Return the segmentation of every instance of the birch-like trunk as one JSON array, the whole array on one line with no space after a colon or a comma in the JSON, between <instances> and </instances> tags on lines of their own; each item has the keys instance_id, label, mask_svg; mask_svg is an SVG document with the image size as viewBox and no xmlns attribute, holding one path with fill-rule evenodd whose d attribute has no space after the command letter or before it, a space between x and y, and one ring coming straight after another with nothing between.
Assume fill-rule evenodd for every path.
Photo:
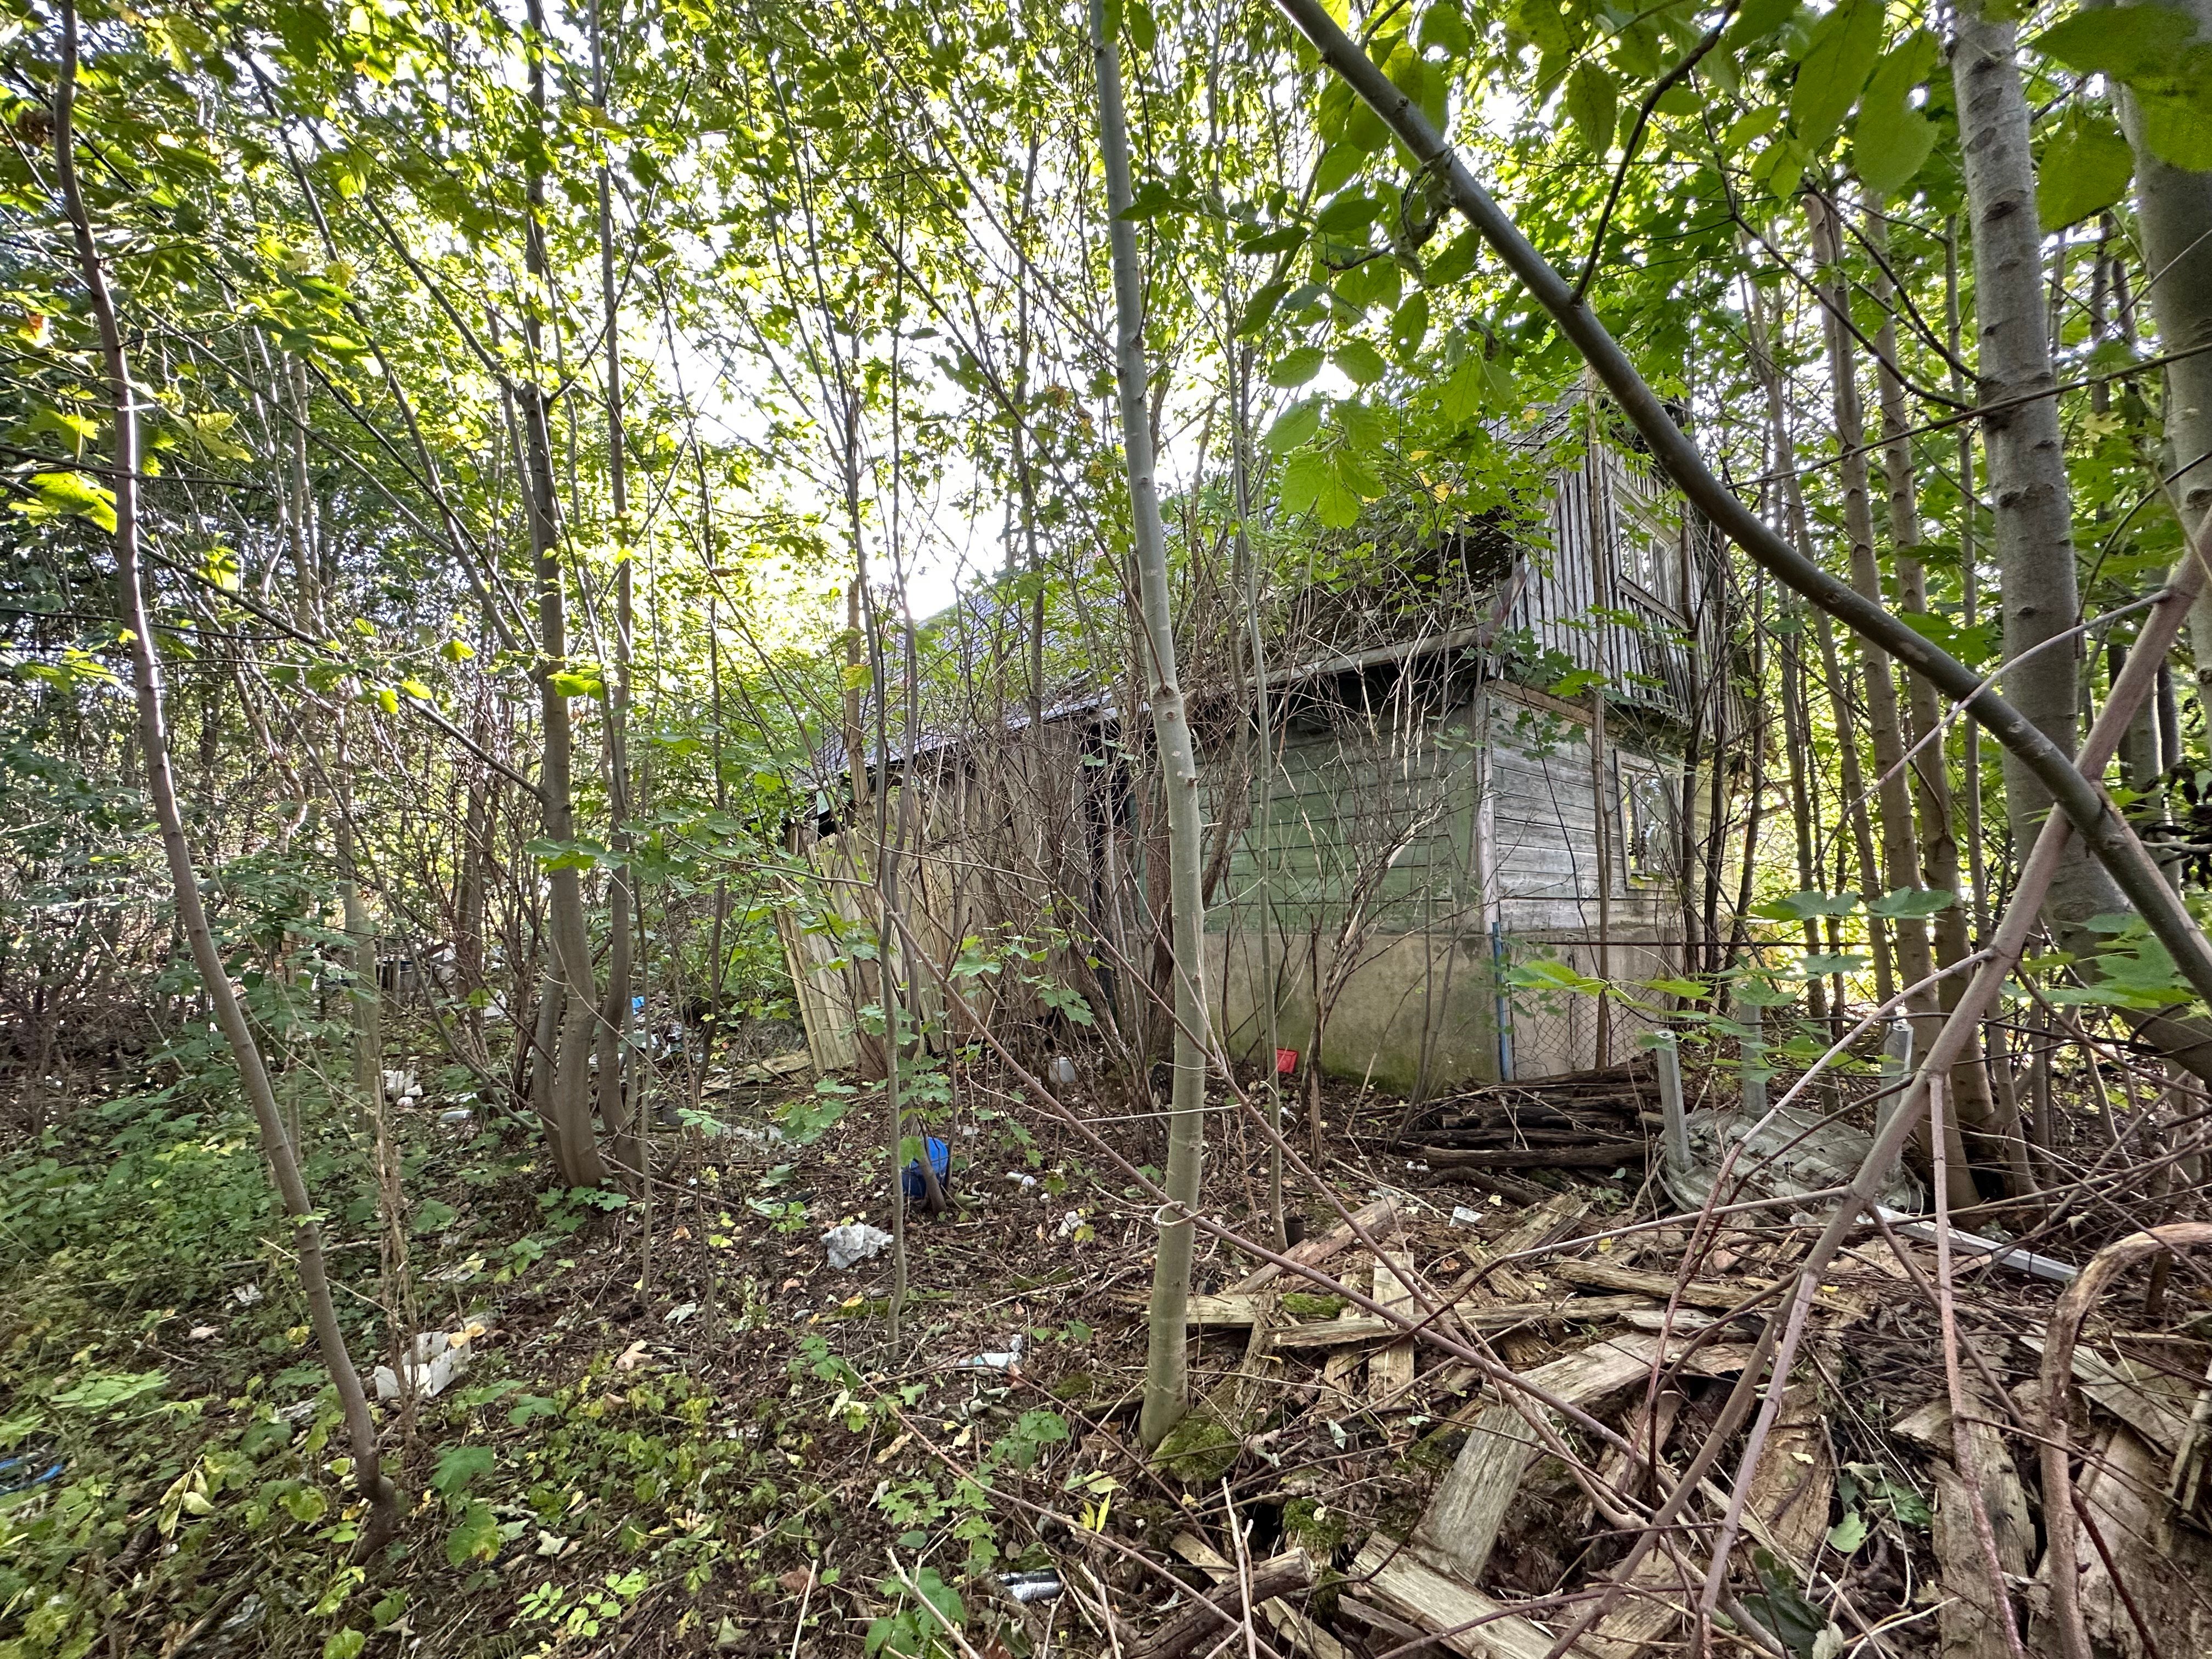
<instances>
[{"instance_id":1,"label":"birch-like trunk","mask_svg":"<svg viewBox=\"0 0 2212 1659\"><path fill-rule=\"evenodd\" d=\"M2148 297L2162 354L2183 354L2166 365L2164 414L2167 471L2184 470L2176 485L2186 526L2195 526L2212 507L2212 173L2187 172L2162 161L2145 143L2140 106L2124 86L2114 85L2113 96L2120 122L2136 155L2136 228L2148 274ZM2200 708L2212 710L2212 592L2200 598L2190 618ZM2200 39L2212 39L2212 0L2149 0L2193 19Z\"/></svg>"},{"instance_id":2,"label":"birch-like trunk","mask_svg":"<svg viewBox=\"0 0 2212 1659\"><path fill-rule=\"evenodd\" d=\"M1204 988L1201 861L1203 852L1196 763L1177 672L1170 609L1164 530L1158 501L1144 340L1144 283L1133 224L1124 216L1133 198L1116 42L1108 35L1104 0L1091 0L1090 20L1096 62L1116 318L1116 368L1140 606L1139 636L1167 816L1175 1018L1173 1084L1164 1187L1171 1206L1194 1213L1200 1186L1207 1014ZM1194 1231L1192 1221L1166 1214L1161 1219L1150 1310L1146 1384L1139 1422L1140 1439L1156 1447L1187 1409L1188 1361L1186 1318Z\"/></svg>"},{"instance_id":3,"label":"birch-like trunk","mask_svg":"<svg viewBox=\"0 0 2212 1659\"><path fill-rule=\"evenodd\" d=\"M398 1525L398 1493L382 1470L379 1433L362 1384L346 1346L325 1260L317 1215L253 1030L210 927L177 794L155 629L146 602L140 563L138 486L142 466L137 417L138 400L111 289L83 198L75 159L73 119L79 56L77 17L71 0L61 7L64 40L54 105L56 168L98 334L112 421L113 546L118 609L132 661L137 732L150 799L170 875L174 910L214 1018L237 1066L241 1090L253 1112L272 1180L291 1224L291 1242L316 1343L339 1400L354 1457L356 1485L370 1513L356 1546L356 1559L367 1559L392 1536Z\"/></svg>"}]
</instances>

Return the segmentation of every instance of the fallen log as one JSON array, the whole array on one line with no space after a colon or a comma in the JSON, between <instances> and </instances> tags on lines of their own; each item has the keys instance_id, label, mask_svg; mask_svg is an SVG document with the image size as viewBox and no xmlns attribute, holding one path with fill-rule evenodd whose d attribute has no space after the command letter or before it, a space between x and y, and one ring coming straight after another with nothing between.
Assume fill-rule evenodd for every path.
<instances>
[{"instance_id":1,"label":"fallen log","mask_svg":"<svg viewBox=\"0 0 2212 1659\"><path fill-rule=\"evenodd\" d=\"M1240 1629L1248 1617L1266 1603L1313 1584L1314 1570L1310 1556L1301 1547L1252 1565L1250 1571L1250 1601L1248 1607L1243 1583L1231 1579L1208 1595L1194 1595L1190 1604L1174 1613L1146 1643L1133 1650L1133 1659L1178 1659L1220 1640L1224 1628Z\"/></svg>"},{"instance_id":2,"label":"fallen log","mask_svg":"<svg viewBox=\"0 0 2212 1659\"><path fill-rule=\"evenodd\" d=\"M1261 1602L1261 1612L1291 1644L1316 1659L1348 1659L1344 1644L1317 1622L1279 1597ZM1194 1534L1182 1531L1170 1540L1170 1548L1183 1559L1206 1571L1217 1583L1234 1578L1237 1571L1236 1565Z\"/></svg>"}]
</instances>

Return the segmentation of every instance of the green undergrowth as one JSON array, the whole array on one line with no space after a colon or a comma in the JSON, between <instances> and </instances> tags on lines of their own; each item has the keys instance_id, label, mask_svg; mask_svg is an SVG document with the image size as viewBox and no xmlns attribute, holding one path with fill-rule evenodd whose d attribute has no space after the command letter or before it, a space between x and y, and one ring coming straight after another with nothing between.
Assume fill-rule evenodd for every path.
<instances>
[{"instance_id":1,"label":"green undergrowth","mask_svg":"<svg viewBox=\"0 0 2212 1659\"><path fill-rule=\"evenodd\" d=\"M681 1248L720 1250L720 1306L703 1315L678 1283L644 1296L635 1282L634 1217L542 1188L527 1140L442 1139L422 1114L404 1151L406 1236L424 1329L471 1321L488 1332L462 1380L404 1421L396 1406L380 1408L386 1463L407 1504L400 1541L374 1561L351 1559L362 1522L341 1413L312 1340L249 1119L213 1099L166 1093L114 1103L0 1164L0 1659L70 1659L108 1650L159 1652L198 1626L200 1650L370 1659L404 1650L484 1655L586 1653L652 1624L693 1650L742 1650L772 1626L787 1644L802 1598L830 1652L848 1630L872 1653L953 1652L941 1620L999 1640L999 1616L975 1585L1036 1554L1034 1530L1009 1524L1008 1492L1110 1524L1118 1483L1076 1462L1069 1424L1050 1394L985 1372L890 1378L866 1370L872 1301L797 1316L769 1299L792 1234L734 1204ZM311 1116L302 1127L350 1348L364 1374L385 1354L379 1215L359 1126ZM1030 1332L1039 1347L1080 1347L1093 1334L1075 1321ZM941 1298L922 1294L912 1316L933 1320ZM665 1212L656 1237L673 1240L680 1222ZM660 1243L665 1280L681 1268ZM886 1576L888 1547L906 1577Z\"/></svg>"}]
</instances>

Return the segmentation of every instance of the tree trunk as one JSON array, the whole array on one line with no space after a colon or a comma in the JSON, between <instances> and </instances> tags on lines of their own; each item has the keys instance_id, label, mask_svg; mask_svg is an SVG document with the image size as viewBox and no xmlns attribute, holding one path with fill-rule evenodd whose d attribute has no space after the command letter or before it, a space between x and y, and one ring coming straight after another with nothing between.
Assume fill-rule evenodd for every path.
<instances>
[{"instance_id":1,"label":"tree trunk","mask_svg":"<svg viewBox=\"0 0 2212 1659\"><path fill-rule=\"evenodd\" d=\"M326 1268L314 1204L306 1185L254 1034L209 925L175 789L153 623L146 604L140 568L137 487L141 467L136 397L118 318L81 189L74 156L73 118L78 53L77 21L73 0L62 0L64 44L53 110L57 171L100 339L113 421L112 491L116 525L113 538L118 608L133 662L137 730L148 787L169 871L176 914L215 1018L238 1067L241 1088L252 1109L272 1178L292 1224L291 1241L317 1346L338 1395L354 1455L356 1486L370 1513L356 1549L362 1560L381 1549L398 1528L398 1493L382 1471L379 1436L365 1392L346 1346Z\"/></svg>"},{"instance_id":2,"label":"tree trunk","mask_svg":"<svg viewBox=\"0 0 2212 1659\"><path fill-rule=\"evenodd\" d=\"M1934 966L1948 969L1966 959L1970 949L1942 702L1923 676L1905 675L1911 783L1917 811L1922 875L1928 888L1952 895L1952 902L1933 918ZM1893 309L1894 290L1887 273L1888 251L1886 222L1879 212L1868 210L1863 219L1867 244L1875 255L1872 293L1884 308L1876 343L1878 398L1881 418L1883 467L1894 567L1900 599L1907 611L1925 615L1929 609L1925 569L1919 556L1922 536L1913 453ZM1954 1075L1952 1099L1957 1128L1985 1164L2005 1157L2007 1149L1987 1145L1996 1116L1978 1034ZM1948 1015L1966 988L1965 976L1954 974L1938 986L1935 1003ZM2022 1154L2010 1164L2015 1197L2023 1195L2028 1176ZM1923 1053L1935 1034L1923 1026L1919 1046Z\"/></svg>"},{"instance_id":3,"label":"tree trunk","mask_svg":"<svg viewBox=\"0 0 2212 1659\"><path fill-rule=\"evenodd\" d=\"M2168 471L2187 467L2177 486L2185 525L2194 526L2212 509L2212 462L2201 459L2212 453L2212 173L2188 173L2160 159L2145 143L2140 106L2124 86L2114 83L2113 94L2120 122L2134 151L2136 221L2161 354L2190 354L2166 364L2164 409ZM2200 709L2212 709L2212 592L2199 599L2191 622ZM2212 0L2149 0L2195 20L2200 39L2212 38Z\"/></svg>"},{"instance_id":4,"label":"tree trunk","mask_svg":"<svg viewBox=\"0 0 2212 1659\"><path fill-rule=\"evenodd\" d=\"M1865 599L1887 605L1875 550L1862 399L1856 377L1856 356L1848 327L1851 290L1843 266L1838 208L1816 194L1805 198L1817 259L1832 281L1823 319L1834 409L1851 584ZM1894 672L1889 655L1870 641L1860 641L1860 655L1879 805L1883 885L1887 890L1917 888L1921 879ZM1917 919L1904 918L1892 923L1898 979L1906 987L1925 981L1934 967L1924 925ZM1923 1049L1932 1040L1936 1000L1925 991L1911 1000ZM1954 1164L1965 1177L1962 1157Z\"/></svg>"},{"instance_id":5,"label":"tree trunk","mask_svg":"<svg viewBox=\"0 0 2212 1659\"><path fill-rule=\"evenodd\" d=\"M529 359L525 377L515 389L523 426L526 512L538 586L540 659L538 667L545 743L540 780L544 838L559 846L574 842L573 736L568 696L559 683L568 672L558 511L544 395L537 378L541 344L536 294L521 307ZM607 1177L593 1129L589 1063L599 1014L579 872L564 860L547 874L550 978L562 988L563 1001L546 1102L555 1164L564 1184L572 1188L600 1186ZM542 286L547 277L542 219L545 206L543 170L533 161L527 179L525 232L526 267L534 284ZM529 55L532 102L539 123L544 123L545 36L541 0L531 0Z\"/></svg>"},{"instance_id":6,"label":"tree trunk","mask_svg":"<svg viewBox=\"0 0 2212 1659\"><path fill-rule=\"evenodd\" d=\"M610 872L608 981L596 1032L599 1115L613 1137L613 1162L623 1185L636 1194L650 1178L643 1127L626 1094L626 1045L634 990L632 912L635 901L629 853L630 781L627 748L627 719L631 696L634 588L628 507L623 373L610 181L604 164L598 169L598 228L605 357L605 404L608 484L617 562L612 675L604 691L606 728L605 764L611 816L610 839L617 860ZM591 15L594 93L603 112L607 105L605 45L599 5L594 0Z\"/></svg>"},{"instance_id":7,"label":"tree trunk","mask_svg":"<svg viewBox=\"0 0 2212 1659\"><path fill-rule=\"evenodd\" d=\"M1195 757L1178 677L1170 610L1164 532L1156 491L1144 337L1144 291L1134 226L1125 216L1133 197L1116 41L1108 36L1105 0L1090 0L1091 28L1096 60L1117 323L1117 380L1131 501L1146 678L1168 818L1172 937L1176 960L1174 1068L1165 1186L1170 1204L1194 1213L1200 1185L1207 1018L1204 980L1201 878L1202 837ZM1186 1316L1194 1230L1191 1220L1162 1218L1150 1306L1147 1376L1139 1432L1146 1445L1156 1447L1187 1409L1188 1366Z\"/></svg>"}]
</instances>

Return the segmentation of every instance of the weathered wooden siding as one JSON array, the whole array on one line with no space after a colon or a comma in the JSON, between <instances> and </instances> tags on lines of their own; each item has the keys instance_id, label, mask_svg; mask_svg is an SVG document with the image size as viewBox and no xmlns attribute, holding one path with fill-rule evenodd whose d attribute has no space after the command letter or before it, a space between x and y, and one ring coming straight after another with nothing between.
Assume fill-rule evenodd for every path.
<instances>
[{"instance_id":1,"label":"weathered wooden siding","mask_svg":"<svg viewBox=\"0 0 2212 1659\"><path fill-rule=\"evenodd\" d=\"M1506 629L1583 669L1602 676L1618 701L1686 720L1695 696L1695 653L1688 632L1688 571L1683 516L1639 459L1605 447L1557 476L1547 520L1549 546L1529 550L1529 575L1507 616ZM1671 538L1662 577L1646 586L1624 573L1620 555L1625 532L1637 520L1656 525ZM1604 554L1592 556L1594 530Z\"/></svg>"}]
</instances>

